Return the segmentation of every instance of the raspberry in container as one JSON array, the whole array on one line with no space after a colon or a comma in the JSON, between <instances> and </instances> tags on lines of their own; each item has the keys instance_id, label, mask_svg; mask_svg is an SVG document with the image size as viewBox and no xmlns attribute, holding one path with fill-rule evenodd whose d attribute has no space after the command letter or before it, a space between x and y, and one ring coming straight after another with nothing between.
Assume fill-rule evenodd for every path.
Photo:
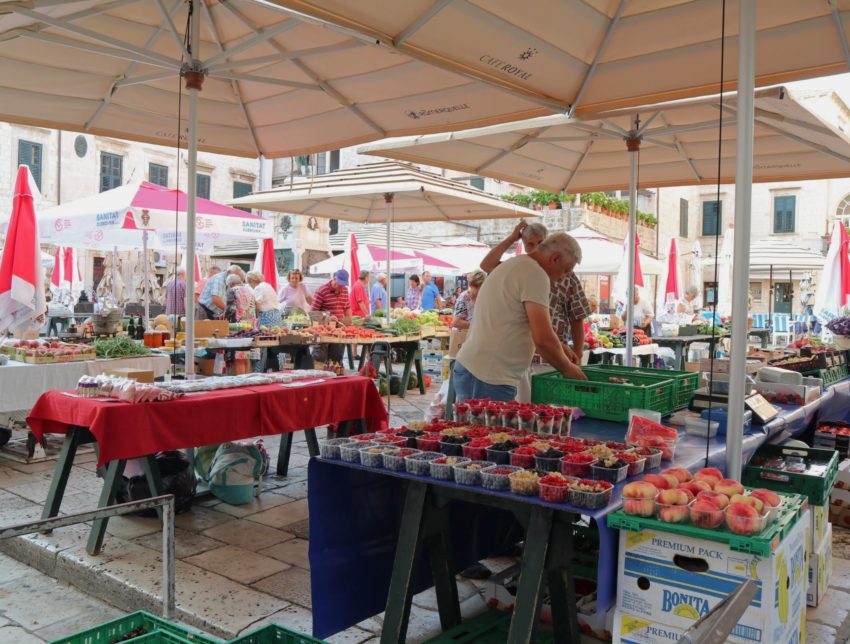
<instances>
[{"instance_id":1,"label":"raspberry in container","mask_svg":"<svg viewBox=\"0 0 850 644\"><path fill-rule=\"evenodd\" d=\"M398 447L402 447L407 445L407 438L393 435L383 435L374 439L375 444Z\"/></svg>"},{"instance_id":2,"label":"raspberry in container","mask_svg":"<svg viewBox=\"0 0 850 644\"><path fill-rule=\"evenodd\" d=\"M635 447L632 453L646 458L645 470L658 468L660 466L662 458L662 453L661 449L653 447Z\"/></svg>"},{"instance_id":3,"label":"raspberry in container","mask_svg":"<svg viewBox=\"0 0 850 644\"><path fill-rule=\"evenodd\" d=\"M511 430L515 430L519 429L519 414L517 408L505 408L502 412L501 425Z\"/></svg>"},{"instance_id":4,"label":"raspberry in container","mask_svg":"<svg viewBox=\"0 0 850 644\"><path fill-rule=\"evenodd\" d=\"M539 453L540 450L530 445L524 445L516 448L510 452L510 464L516 466L524 468L534 468L534 456Z\"/></svg>"},{"instance_id":5,"label":"raspberry in container","mask_svg":"<svg viewBox=\"0 0 850 644\"><path fill-rule=\"evenodd\" d=\"M500 426L502 413L502 405L496 402L490 402L485 408L485 427L496 427Z\"/></svg>"},{"instance_id":6,"label":"raspberry in container","mask_svg":"<svg viewBox=\"0 0 850 644\"><path fill-rule=\"evenodd\" d=\"M454 404L454 417L455 421L465 423L469 422L469 416L470 406L465 402L459 402Z\"/></svg>"},{"instance_id":7,"label":"raspberry in container","mask_svg":"<svg viewBox=\"0 0 850 644\"><path fill-rule=\"evenodd\" d=\"M377 437L381 435L377 433L364 433L360 434L354 435L350 437L352 441L373 441Z\"/></svg>"},{"instance_id":8,"label":"raspberry in container","mask_svg":"<svg viewBox=\"0 0 850 644\"><path fill-rule=\"evenodd\" d=\"M492 445L491 439L487 437L483 437L479 438L475 438L462 446L462 455L473 460L486 460L486 449Z\"/></svg>"},{"instance_id":9,"label":"raspberry in container","mask_svg":"<svg viewBox=\"0 0 850 644\"><path fill-rule=\"evenodd\" d=\"M587 477L591 476L591 466L596 463L598 459L588 452L566 454L561 460L561 471L565 476L578 477Z\"/></svg>"},{"instance_id":10,"label":"raspberry in container","mask_svg":"<svg viewBox=\"0 0 850 644\"><path fill-rule=\"evenodd\" d=\"M518 413L519 420L518 427L519 430L529 433L533 433L535 431L536 421L536 412L532 409L520 409Z\"/></svg>"},{"instance_id":11,"label":"raspberry in container","mask_svg":"<svg viewBox=\"0 0 850 644\"><path fill-rule=\"evenodd\" d=\"M486 407L482 404L470 404L469 415L469 423L473 425L482 426L486 426L486 415L485 411Z\"/></svg>"},{"instance_id":12,"label":"raspberry in container","mask_svg":"<svg viewBox=\"0 0 850 644\"><path fill-rule=\"evenodd\" d=\"M540 478L539 485L539 497L545 501L557 503L563 503L568 501L570 487L577 479L564 476L556 472L552 472Z\"/></svg>"},{"instance_id":13,"label":"raspberry in container","mask_svg":"<svg viewBox=\"0 0 850 644\"><path fill-rule=\"evenodd\" d=\"M550 435L554 433L555 415L553 410L549 407L539 408L536 414L536 427L539 434Z\"/></svg>"},{"instance_id":14,"label":"raspberry in container","mask_svg":"<svg viewBox=\"0 0 850 644\"><path fill-rule=\"evenodd\" d=\"M417 448L423 451L438 451L441 438L442 440L442 435L438 433L426 433L417 438Z\"/></svg>"}]
</instances>

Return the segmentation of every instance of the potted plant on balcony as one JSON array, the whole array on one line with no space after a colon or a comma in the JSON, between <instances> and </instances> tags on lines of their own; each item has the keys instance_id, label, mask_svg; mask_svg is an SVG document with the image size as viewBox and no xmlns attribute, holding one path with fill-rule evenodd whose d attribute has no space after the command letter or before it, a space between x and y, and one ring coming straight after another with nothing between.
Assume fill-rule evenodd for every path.
<instances>
[{"instance_id":1,"label":"potted plant on balcony","mask_svg":"<svg viewBox=\"0 0 850 644\"><path fill-rule=\"evenodd\" d=\"M562 208L568 207L574 203L575 199L575 195L569 194L562 191L558 196L558 200L560 201Z\"/></svg>"},{"instance_id":2,"label":"potted plant on balcony","mask_svg":"<svg viewBox=\"0 0 850 644\"><path fill-rule=\"evenodd\" d=\"M501 199L510 203L523 207L528 207L531 205L532 199L530 195L523 193L518 193L512 192L512 193L501 195Z\"/></svg>"}]
</instances>

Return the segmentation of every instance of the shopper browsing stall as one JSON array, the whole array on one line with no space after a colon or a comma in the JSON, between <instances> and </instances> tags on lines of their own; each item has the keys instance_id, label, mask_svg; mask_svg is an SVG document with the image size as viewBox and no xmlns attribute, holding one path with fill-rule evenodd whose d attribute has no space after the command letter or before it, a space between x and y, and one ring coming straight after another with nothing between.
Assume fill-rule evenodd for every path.
<instances>
[{"instance_id":1,"label":"shopper browsing stall","mask_svg":"<svg viewBox=\"0 0 850 644\"><path fill-rule=\"evenodd\" d=\"M364 318L369 316L371 313L370 303L368 293L369 271L364 270L359 272L358 280L352 285L350 297L350 306L352 315Z\"/></svg>"},{"instance_id":2,"label":"shopper browsing stall","mask_svg":"<svg viewBox=\"0 0 850 644\"><path fill-rule=\"evenodd\" d=\"M418 275L412 275L409 279L409 286L405 300L406 306L412 310L419 309L421 302L422 286Z\"/></svg>"},{"instance_id":3,"label":"shopper browsing stall","mask_svg":"<svg viewBox=\"0 0 850 644\"><path fill-rule=\"evenodd\" d=\"M519 381L531 362L536 347L544 359L568 378L586 379L581 370L569 360L553 329L549 313L550 281L559 279L572 270L581 259L581 250L576 241L564 233L557 233L547 238L531 253L511 259L494 270L482 287L476 302L475 321L468 338L459 352L454 369L455 386L459 402L469 398L487 398L506 402L515 398Z\"/></svg>"},{"instance_id":4,"label":"shopper browsing stall","mask_svg":"<svg viewBox=\"0 0 850 644\"><path fill-rule=\"evenodd\" d=\"M634 305L633 309L634 313L634 320L630 322L624 312L624 323L628 324L631 323L633 327L643 330L648 336L652 336L652 322L654 318L654 313L651 304L646 300L642 299L639 289L635 286L634 295Z\"/></svg>"},{"instance_id":5,"label":"shopper browsing stall","mask_svg":"<svg viewBox=\"0 0 850 644\"><path fill-rule=\"evenodd\" d=\"M331 322L341 322L346 325L351 324L351 312L348 288L349 280L349 273L344 269L336 272L331 280L318 289L313 298L313 311L329 313ZM326 345L318 345L314 350L314 358L322 363L326 360L341 362L344 352L344 345L340 344Z\"/></svg>"},{"instance_id":6,"label":"shopper browsing stall","mask_svg":"<svg viewBox=\"0 0 850 644\"><path fill-rule=\"evenodd\" d=\"M436 308L442 308L443 301L438 288L433 282L430 271L425 271L422 276L423 280L421 292L420 308L423 310L432 310Z\"/></svg>"},{"instance_id":7,"label":"shopper browsing stall","mask_svg":"<svg viewBox=\"0 0 850 644\"><path fill-rule=\"evenodd\" d=\"M303 276L299 270L293 270L288 272L287 281L288 283L281 288L279 294L279 301L285 308L288 311L294 308L298 308L306 312L313 301L313 298L306 287L303 283Z\"/></svg>"},{"instance_id":8,"label":"shopper browsing stall","mask_svg":"<svg viewBox=\"0 0 850 644\"><path fill-rule=\"evenodd\" d=\"M453 321L453 327L460 330L465 330L470 328L473 319L475 306L480 289L484 282L487 274L480 270L469 273L467 277L468 289L460 294L455 305Z\"/></svg>"},{"instance_id":9,"label":"shopper browsing stall","mask_svg":"<svg viewBox=\"0 0 850 644\"><path fill-rule=\"evenodd\" d=\"M278 296L274 289L269 283L265 281L265 275L256 271L250 271L247 275L248 284L252 290L255 298L258 324L261 327L269 328L279 326L282 320L279 308Z\"/></svg>"},{"instance_id":10,"label":"shopper browsing stall","mask_svg":"<svg viewBox=\"0 0 850 644\"><path fill-rule=\"evenodd\" d=\"M376 279L376 283L372 286L370 295L372 310L374 312L381 310L386 310L388 307L388 294L386 289L388 281L386 273L379 273Z\"/></svg>"},{"instance_id":11,"label":"shopper browsing stall","mask_svg":"<svg viewBox=\"0 0 850 644\"><path fill-rule=\"evenodd\" d=\"M196 319L203 320L223 319L227 305L227 291L228 287L226 281L229 276L234 274L241 275L242 269L235 265L231 265L225 273L218 272L214 273L212 269L197 302L196 311Z\"/></svg>"},{"instance_id":12,"label":"shopper browsing stall","mask_svg":"<svg viewBox=\"0 0 850 644\"><path fill-rule=\"evenodd\" d=\"M257 317L256 300L252 290L245 284L241 274L234 273L225 278L227 287L225 317L230 323L241 323L256 327L257 323Z\"/></svg>"}]
</instances>

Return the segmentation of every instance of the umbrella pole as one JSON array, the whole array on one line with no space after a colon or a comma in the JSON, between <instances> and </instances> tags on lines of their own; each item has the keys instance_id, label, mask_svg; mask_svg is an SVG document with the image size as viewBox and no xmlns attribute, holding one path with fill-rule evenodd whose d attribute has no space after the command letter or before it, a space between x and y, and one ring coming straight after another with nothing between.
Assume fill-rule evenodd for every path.
<instances>
[{"instance_id":1,"label":"umbrella pole","mask_svg":"<svg viewBox=\"0 0 850 644\"><path fill-rule=\"evenodd\" d=\"M387 259L387 296L386 317L388 324L390 320L390 313L392 306L392 282L391 259L391 228L393 209L394 193L385 193L384 196L386 207L386 237ZM388 371L387 376L387 401L388 427L390 422L391 396L392 358L391 347L388 343L387 348L388 355L387 364Z\"/></svg>"},{"instance_id":2,"label":"umbrella pole","mask_svg":"<svg viewBox=\"0 0 850 644\"><path fill-rule=\"evenodd\" d=\"M205 75L201 68L198 58L200 41L200 12L196 0L191 0L192 19L189 46L193 57L191 69L183 72L189 92L187 161L188 169L187 184L186 283L194 286L195 274L196 205L197 147L198 95L202 87ZM185 372L187 376L194 373L194 342L195 338L194 315L194 288L187 288L185 309L186 313L185 360Z\"/></svg>"},{"instance_id":3,"label":"umbrella pole","mask_svg":"<svg viewBox=\"0 0 850 644\"><path fill-rule=\"evenodd\" d=\"M634 328L634 306L635 282L635 259L637 251L635 242L636 234L637 171L638 165L638 154L640 147L640 139L635 136L626 140L630 163L629 206L629 218L627 248L628 273L626 312L627 323L626 330L625 365L629 367L633 366L632 361Z\"/></svg>"},{"instance_id":4,"label":"umbrella pole","mask_svg":"<svg viewBox=\"0 0 850 644\"><path fill-rule=\"evenodd\" d=\"M144 328L149 329L149 305L150 301L149 280L148 243L148 230L143 230L143 251L142 255L143 261L143 273L144 287L143 291L144 295Z\"/></svg>"},{"instance_id":5,"label":"umbrella pole","mask_svg":"<svg viewBox=\"0 0 850 644\"><path fill-rule=\"evenodd\" d=\"M736 151L735 224L732 302L732 336L729 393L729 413L726 452L726 477L738 480L741 478L746 357L748 286L749 281L753 163L754 110L755 24L755 0L741 0L739 11L738 105Z\"/></svg>"},{"instance_id":6,"label":"umbrella pole","mask_svg":"<svg viewBox=\"0 0 850 644\"><path fill-rule=\"evenodd\" d=\"M769 304L768 325L772 324L772 317L773 309L772 307L774 295L773 272L773 265L771 264L769 268Z\"/></svg>"}]
</instances>

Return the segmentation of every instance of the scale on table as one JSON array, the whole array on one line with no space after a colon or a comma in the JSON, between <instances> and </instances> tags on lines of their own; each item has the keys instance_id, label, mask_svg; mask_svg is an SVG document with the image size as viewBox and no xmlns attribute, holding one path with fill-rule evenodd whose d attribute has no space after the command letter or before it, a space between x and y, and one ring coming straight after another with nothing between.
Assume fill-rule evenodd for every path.
<instances>
[{"instance_id":1,"label":"scale on table","mask_svg":"<svg viewBox=\"0 0 850 644\"><path fill-rule=\"evenodd\" d=\"M779 413L780 409L771 404L760 394L754 394L745 398L745 408L752 411L754 424L764 425L774 419ZM711 394L706 386L695 391L689 408L695 411L701 411L710 407L728 407L729 402L728 394L716 393Z\"/></svg>"}]
</instances>

